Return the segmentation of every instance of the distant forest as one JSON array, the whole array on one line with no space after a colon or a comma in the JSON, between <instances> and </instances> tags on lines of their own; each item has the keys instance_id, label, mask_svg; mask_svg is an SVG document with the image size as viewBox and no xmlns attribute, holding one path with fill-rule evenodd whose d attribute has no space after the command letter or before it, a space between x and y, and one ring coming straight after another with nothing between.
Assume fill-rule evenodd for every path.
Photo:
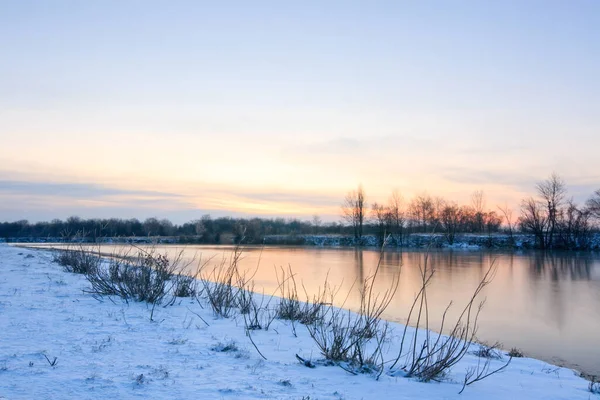
<instances>
[{"instance_id":1,"label":"distant forest","mask_svg":"<svg viewBox=\"0 0 600 400\"><path fill-rule=\"evenodd\" d=\"M390 235L396 245L402 245L406 238L415 233L435 233L443 235L449 244L453 243L457 235L466 233L491 235L501 232L511 236L521 232L535 237L535 247L543 249L555 248L574 249L584 249L590 247L591 234L597 231L600 218L600 189L595 192L584 205L580 206L567 196L566 185L558 175L552 174L549 178L536 185L536 195L522 200L519 215L513 216L513 211L507 207L497 206L495 210L487 209L484 193L480 191L473 193L470 204L460 204L424 194L416 196L406 203L398 192L393 192L386 204L368 203L366 193L361 186L347 194L340 209L341 218L339 222L324 222L316 215L310 220L275 218L236 218L226 217L212 218L209 214L179 226L166 219L149 218L143 221L136 219L84 219L74 216L64 221L57 219L47 222L31 223L25 220L0 223L0 237L7 241L29 238L71 240L76 237L85 236L86 240L95 240L102 237L134 237L144 236L177 237L179 243L203 243L210 244L243 242L253 244L262 243L265 237L275 235L344 235L353 237L358 245L362 237L367 235L376 236L381 243L385 235Z\"/></svg>"}]
</instances>

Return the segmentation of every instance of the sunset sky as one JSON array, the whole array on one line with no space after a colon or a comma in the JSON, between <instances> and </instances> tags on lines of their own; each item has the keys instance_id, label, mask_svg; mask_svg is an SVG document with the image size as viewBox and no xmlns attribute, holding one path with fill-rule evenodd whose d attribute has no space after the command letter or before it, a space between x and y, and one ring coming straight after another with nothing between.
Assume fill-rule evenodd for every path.
<instances>
[{"instance_id":1,"label":"sunset sky","mask_svg":"<svg viewBox=\"0 0 600 400\"><path fill-rule=\"evenodd\" d=\"M0 221L26 219L33 221L78 215L82 217L166 217L180 223L206 214L310 217L316 213L326 220L336 220L344 194L362 182L369 201L385 201L394 188L408 199L423 192L466 203L474 190L484 190L489 208L506 203L517 209L521 198L534 192L534 184L556 170L565 180L575 200L584 201L600 184L600 1L272 1L0 1Z\"/></svg>"}]
</instances>

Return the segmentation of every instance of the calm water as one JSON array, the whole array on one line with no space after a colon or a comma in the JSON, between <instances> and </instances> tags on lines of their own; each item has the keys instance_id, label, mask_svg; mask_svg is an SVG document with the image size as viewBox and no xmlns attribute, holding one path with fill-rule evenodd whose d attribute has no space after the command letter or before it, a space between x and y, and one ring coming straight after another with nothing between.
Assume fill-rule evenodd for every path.
<instances>
[{"instance_id":1,"label":"calm water","mask_svg":"<svg viewBox=\"0 0 600 400\"><path fill-rule=\"evenodd\" d=\"M489 342L500 341L506 349L513 347L521 349L529 356L572 367L590 374L600 375L600 255L588 254L527 252L518 254L494 252L434 251L429 254L429 263L436 271L428 291L431 325L434 329L450 300L454 302L446 326L455 319L492 262L498 267L494 281L483 291L481 300L487 299L480 318L478 339ZM240 265L249 269L259 267L254 279L256 289L271 295L278 286L274 269L290 266L296 275L298 284L302 281L309 293L321 287L327 275L330 284L342 286L336 301L342 303L351 287L351 294L344 307L355 309L358 304L359 282L374 272L380 252L371 250L270 247L266 248L246 248ZM400 273L399 289L384 317L390 321L405 322L411 304L420 286L419 265L423 263L424 253L420 251L392 252L384 253L382 266L376 287L382 290L389 286L395 275ZM205 260L213 257L207 268L217 266L222 259L230 257L232 248L203 246L172 247L164 246L159 249L172 253L179 249L185 249L185 256ZM103 246L103 251L110 251L110 246Z\"/></svg>"}]
</instances>

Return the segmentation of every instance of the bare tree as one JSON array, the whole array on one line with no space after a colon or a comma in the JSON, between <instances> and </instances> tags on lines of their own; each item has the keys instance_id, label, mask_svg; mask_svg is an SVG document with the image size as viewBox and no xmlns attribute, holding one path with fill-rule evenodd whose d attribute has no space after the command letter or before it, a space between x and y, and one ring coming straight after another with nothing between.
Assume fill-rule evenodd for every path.
<instances>
[{"instance_id":1,"label":"bare tree","mask_svg":"<svg viewBox=\"0 0 600 400\"><path fill-rule=\"evenodd\" d=\"M364 221L365 219L365 210L367 206L365 198L365 193L362 185L359 185L357 190L348 193L345 198L342 207L342 214L345 221L350 224L353 228L355 238L358 239L362 238Z\"/></svg>"},{"instance_id":2,"label":"bare tree","mask_svg":"<svg viewBox=\"0 0 600 400\"><path fill-rule=\"evenodd\" d=\"M487 211L489 212L484 212L483 217L485 231L490 235L494 232L498 232L502 224L503 218L494 211Z\"/></svg>"},{"instance_id":3,"label":"bare tree","mask_svg":"<svg viewBox=\"0 0 600 400\"><path fill-rule=\"evenodd\" d=\"M390 221L390 232L394 237L401 246L403 242L403 230L405 222L405 218L404 213L402 210L403 199L400 193L396 190L394 190L388 201L388 210Z\"/></svg>"},{"instance_id":4,"label":"bare tree","mask_svg":"<svg viewBox=\"0 0 600 400\"><path fill-rule=\"evenodd\" d=\"M421 227L421 231L425 231L428 225L433 223L435 218L435 207L434 200L428 194L423 194L418 196L412 200L409 206L411 217L417 226Z\"/></svg>"},{"instance_id":5,"label":"bare tree","mask_svg":"<svg viewBox=\"0 0 600 400\"><path fill-rule=\"evenodd\" d=\"M194 233L198 236L203 236L206 232L207 229L202 220L195 220L190 222L193 224L194 229Z\"/></svg>"},{"instance_id":6,"label":"bare tree","mask_svg":"<svg viewBox=\"0 0 600 400\"><path fill-rule=\"evenodd\" d=\"M497 207L503 215L505 220L508 231L511 244L515 243L514 242L514 238L515 222L513 219L513 210L508 207L509 206L505 204L502 208L502 206L497 206Z\"/></svg>"},{"instance_id":7,"label":"bare tree","mask_svg":"<svg viewBox=\"0 0 600 400\"><path fill-rule=\"evenodd\" d=\"M430 224L435 227L439 226L441 222L440 218L441 214L444 209L448 204L448 201L444 199L444 198L440 196L437 196L433 198L433 213L431 217Z\"/></svg>"},{"instance_id":8,"label":"bare tree","mask_svg":"<svg viewBox=\"0 0 600 400\"><path fill-rule=\"evenodd\" d=\"M160 225L160 231L161 236L173 236L175 233L175 227L173 223L170 220L166 219L162 219L159 221Z\"/></svg>"},{"instance_id":9,"label":"bare tree","mask_svg":"<svg viewBox=\"0 0 600 400\"><path fill-rule=\"evenodd\" d=\"M481 189L473 193L471 197L471 201L473 209L475 213L475 218L477 226L477 232L483 232L484 228L484 211L486 204L484 193Z\"/></svg>"},{"instance_id":10,"label":"bare tree","mask_svg":"<svg viewBox=\"0 0 600 400\"><path fill-rule=\"evenodd\" d=\"M543 207L532 197L523 200L521 206L521 213L520 222L521 230L534 234L537 246L543 249L546 248L545 234L548 224L548 218Z\"/></svg>"},{"instance_id":11,"label":"bare tree","mask_svg":"<svg viewBox=\"0 0 600 400\"><path fill-rule=\"evenodd\" d=\"M590 208L579 208L571 198L566 203L566 207L562 216L557 234L559 239L558 242L563 248L572 249L589 248L591 237L590 238L591 229L590 223L591 213Z\"/></svg>"},{"instance_id":12,"label":"bare tree","mask_svg":"<svg viewBox=\"0 0 600 400\"><path fill-rule=\"evenodd\" d=\"M320 216L315 214L312 218L312 224L314 231L315 234L317 234L321 225L322 225L322 220Z\"/></svg>"},{"instance_id":13,"label":"bare tree","mask_svg":"<svg viewBox=\"0 0 600 400\"><path fill-rule=\"evenodd\" d=\"M373 221L377 227L377 237L380 245L383 245L386 236L390 229L390 224L391 220L389 210L381 204L374 202L371 208L371 217Z\"/></svg>"},{"instance_id":14,"label":"bare tree","mask_svg":"<svg viewBox=\"0 0 600 400\"><path fill-rule=\"evenodd\" d=\"M144 221L142 225L143 229L143 233L148 236L159 236L161 233L161 223L157 218L151 217L153 218L148 218Z\"/></svg>"},{"instance_id":15,"label":"bare tree","mask_svg":"<svg viewBox=\"0 0 600 400\"><path fill-rule=\"evenodd\" d=\"M595 219L600 219L600 189L599 189L594 192L594 193L592 197L586 202L586 205L589 211Z\"/></svg>"},{"instance_id":16,"label":"bare tree","mask_svg":"<svg viewBox=\"0 0 600 400\"><path fill-rule=\"evenodd\" d=\"M564 182L558 174L552 172L551 177L535 185L542 202L546 204L546 212L548 221L547 228L545 232L545 247L552 247L554 240L554 236L559 222L559 218L566 193L566 187Z\"/></svg>"},{"instance_id":17,"label":"bare tree","mask_svg":"<svg viewBox=\"0 0 600 400\"><path fill-rule=\"evenodd\" d=\"M460 229L460 227L462 220L461 210L456 203L450 203L445 206L442 210L440 214L440 222L446 238L448 242L451 246L454 242L457 233Z\"/></svg>"},{"instance_id":18,"label":"bare tree","mask_svg":"<svg viewBox=\"0 0 600 400\"><path fill-rule=\"evenodd\" d=\"M555 235L560 231L566 210L564 207L565 202L566 188L565 184L558 174L552 173L549 178L537 184L538 199L530 198L522 201L520 223L522 230L530 232L535 235L536 243L540 248L545 249L552 248L555 244Z\"/></svg>"}]
</instances>

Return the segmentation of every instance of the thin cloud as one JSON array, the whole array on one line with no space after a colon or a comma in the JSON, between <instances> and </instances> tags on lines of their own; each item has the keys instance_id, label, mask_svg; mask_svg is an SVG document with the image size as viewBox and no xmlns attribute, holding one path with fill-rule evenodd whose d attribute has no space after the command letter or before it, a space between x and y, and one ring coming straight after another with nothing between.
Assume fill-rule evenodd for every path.
<instances>
[{"instance_id":1,"label":"thin cloud","mask_svg":"<svg viewBox=\"0 0 600 400\"><path fill-rule=\"evenodd\" d=\"M518 153L526 154L527 152L531 150L531 146L522 144L495 144L491 144L481 145L465 145L464 147L453 150L457 153L468 155L496 155L500 154L505 155L509 153L511 154Z\"/></svg>"},{"instance_id":2,"label":"thin cloud","mask_svg":"<svg viewBox=\"0 0 600 400\"><path fill-rule=\"evenodd\" d=\"M464 184L483 185L498 184L512 187L521 191L531 191L540 179L519 174L519 175L506 172L497 172L486 170L482 170L471 168L453 168L445 168L441 175L448 181Z\"/></svg>"},{"instance_id":3,"label":"thin cloud","mask_svg":"<svg viewBox=\"0 0 600 400\"><path fill-rule=\"evenodd\" d=\"M340 204L341 200L339 196L316 195L301 193L277 192L251 192L234 191L229 193L245 200L250 200L262 202L291 203L299 203L303 205L318 206L336 206Z\"/></svg>"},{"instance_id":4,"label":"thin cloud","mask_svg":"<svg viewBox=\"0 0 600 400\"><path fill-rule=\"evenodd\" d=\"M42 182L27 181L5 180L0 180L0 193L5 194L39 196L54 196L71 198L76 199L94 199L105 198L111 196L129 196L152 197L176 199L184 196L172 193L156 191L123 189L94 184L76 183L64 183Z\"/></svg>"},{"instance_id":5,"label":"thin cloud","mask_svg":"<svg viewBox=\"0 0 600 400\"><path fill-rule=\"evenodd\" d=\"M436 143L420 137L402 134L396 135L374 136L359 139L351 137L339 137L329 140L313 142L299 149L313 153L339 155L359 155L364 156L366 152L375 151L379 153L383 152L387 152L392 149L399 149L408 147L418 149L429 149L436 145Z\"/></svg>"}]
</instances>

